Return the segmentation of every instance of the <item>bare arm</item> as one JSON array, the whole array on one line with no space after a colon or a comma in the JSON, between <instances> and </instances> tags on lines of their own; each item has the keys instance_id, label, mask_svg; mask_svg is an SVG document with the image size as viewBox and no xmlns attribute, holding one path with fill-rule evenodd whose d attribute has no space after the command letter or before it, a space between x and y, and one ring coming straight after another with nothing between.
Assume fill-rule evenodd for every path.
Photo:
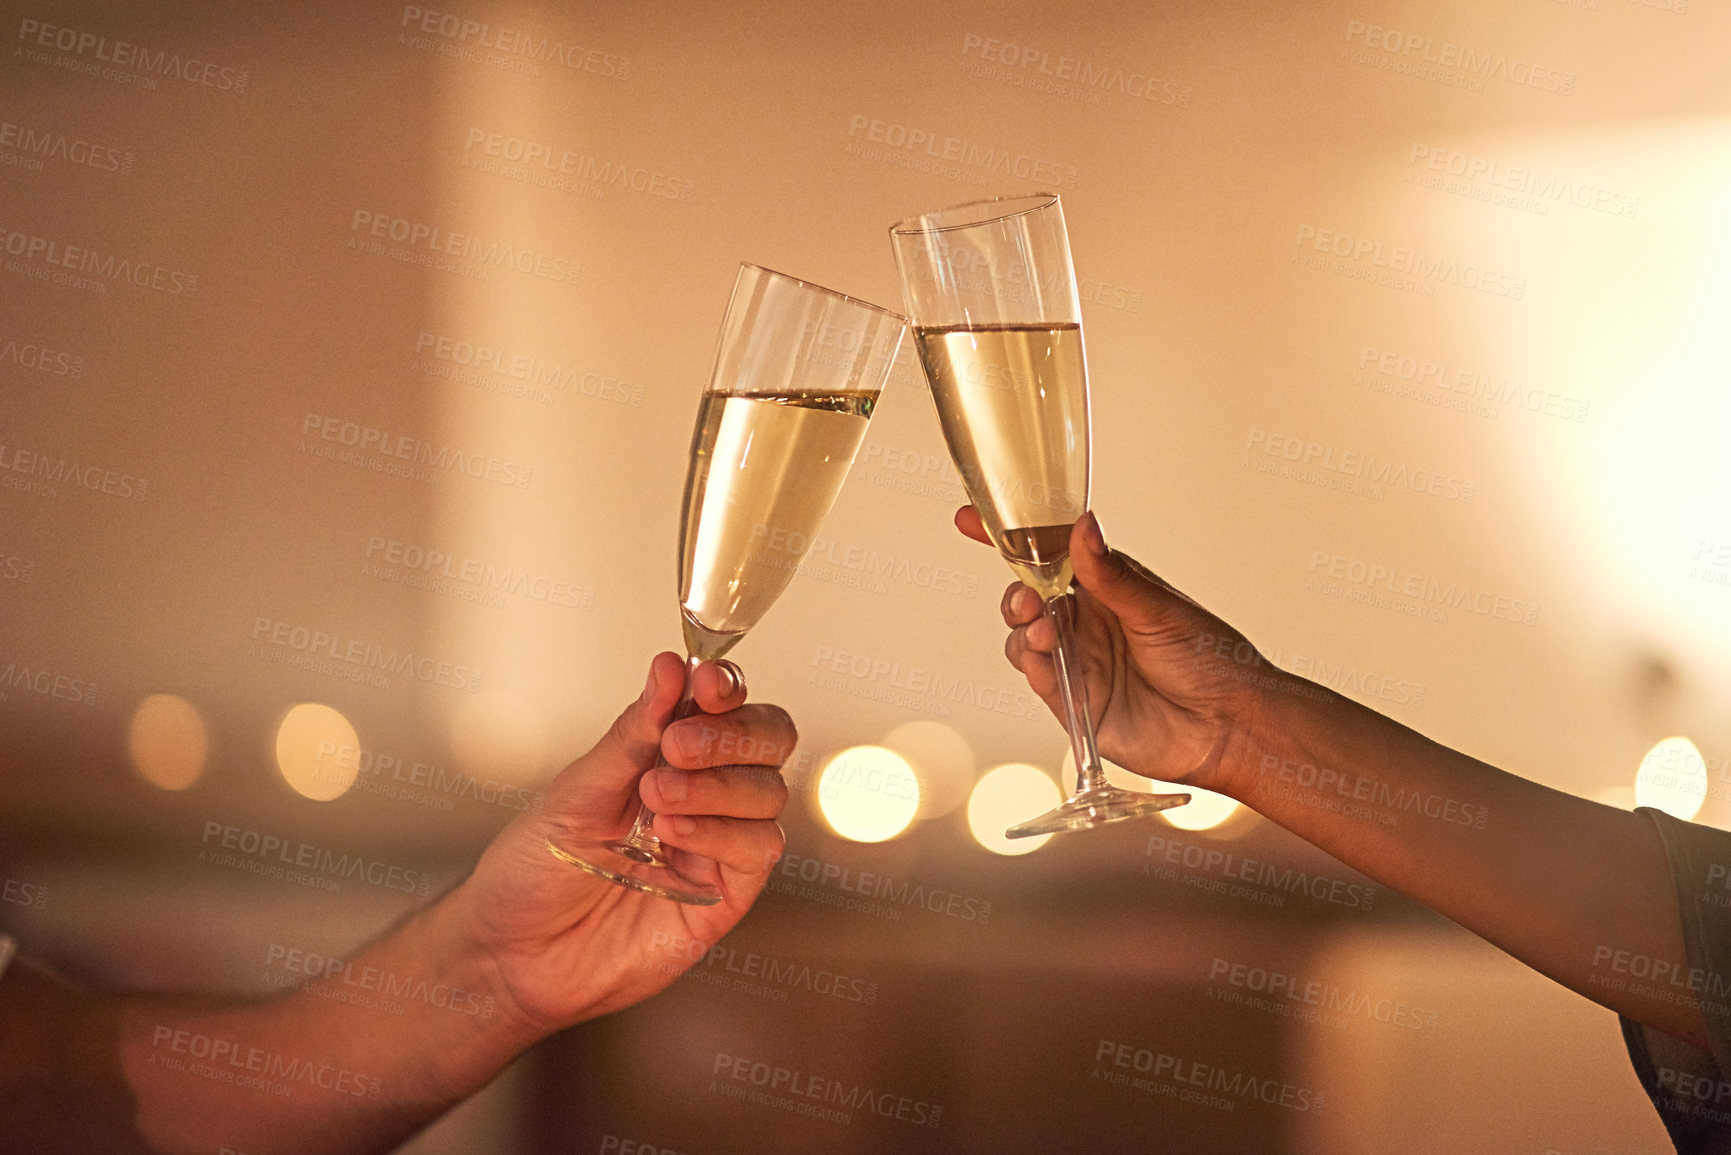
<instances>
[{"instance_id":1,"label":"bare arm","mask_svg":"<svg viewBox=\"0 0 1731 1155\"><path fill-rule=\"evenodd\" d=\"M1603 985L1611 951L1633 951L1686 967L1681 925L1667 854L1652 822L1644 816L1583 799L1527 780L1443 746L1357 703L1266 692L1250 751L1225 792L1359 871L1441 913L1557 982L1611 1009L1705 1049L1709 1040L1695 1004L1664 1001Z\"/></svg>"},{"instance_id":2,"label":"bare arm","mask_svg":"<svg viewBox=\"0 0 1731 1155\"><path fill-rule=\"evenodd\" d=\"M332 971L283 996L262 1000L90 993L21 962L0 983L0 1136L4 1149L215 1154L225 1148L253 1155L314 1151L339 1155L387 1151L492 1079L527 1046L558 1029L634 1003L666 987L694 957L666 944L713 943L750 909L783 845L776 822L787 792L776 770L797 741L792 724L778 707L745 704L745 687L731 665L706 665L697 673L697 700L705 713L668 725L683 682L682 663L667 653L655 659L643 696L624 712L594 750L571 765L548 787L543 812L521 814L495 839L465 882ZM683 906L612 886L551 857L542 842L557 831L617 834L634 814L640 793L657 812L656 831L687 871L720 887L724 901L713 907ZM643 774L661 752L673 768Z\"/></svg>"},{"instance_id":3,"label":"bare arm","mask_svg":"<svg viewBox=\"0 0 1731 1155\"><path fill-rule=\"evenodd\" d=\"M402 982L446 989L443 1007L415 998L396 1000L402 1016L350 1003L337 975L283 997L252 1002L181 996L109 996L84 991L21 961L0 985L0 1075L5 1135L35 1151L202 1152L387 1151L489 1081L541 1034L540 1030L500 1006L498 977L464 930L466 896L461 888L348 961L356 973L374 969ZM447 992L463 992L453 1005Z\"/></svg>"},{"instance_id":4,"label":"bare arm","mask_svg":"<svg viewBox=\"0 0 1731 1155\"><path fill-rule=\"evenodd\" d=\"M1563 985L1621 1014L1704 1048L1708 1041L1698 1007L1601 985L1609 952L1629 950L1686 969L1680 917L1664 845L1647 817L1588 801L1526 780L1441 745L1386 717L1267 664L1243 636L1122 554L1108 552L1091 515L1078 522L1071 543L1080 601L1084 661L1103 754L1132 771L1226 793L1378 882L1427 905ZM1006 592L1002 613L1012 629L1005 653L1054 710L1059 699L1049 656L1056 639L1033 591L1015 584ZM985 540L971 509L957 516L964 534Z\"/></svg>"}]
</instances>

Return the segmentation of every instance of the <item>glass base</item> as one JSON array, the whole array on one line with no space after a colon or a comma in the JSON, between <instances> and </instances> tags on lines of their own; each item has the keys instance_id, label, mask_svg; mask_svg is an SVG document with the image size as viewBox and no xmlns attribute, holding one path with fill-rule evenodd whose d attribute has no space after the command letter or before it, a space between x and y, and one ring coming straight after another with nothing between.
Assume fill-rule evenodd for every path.
<instances>
[{"instance_id":1,"label":"glass base","mask_svg":"<svg viewBox=\"0 0 1731 1155\"><path fill-rule=\"evenodd\" d=\"M718 887L691 878L680 871L661 852L647 850L623 840L578 843L569 851L547 839L545 847L554 857L611 883L675 902L698 906L718 905L724 896Z\"/></svg>"},{"instance_id":2,"label":"glass base","mask_svg":"<svg viewBox=\"0 0 1731 1155\"><path fill-rule=\"evenodd\" d=\"M1051 811L1008 828L1004 835L1010 839L1083 830L1127 819L1142 817L1188 803L1192 799L1189 794L1148 794L1107 786L1077 793Z\"/></svg>"}]
</instances>

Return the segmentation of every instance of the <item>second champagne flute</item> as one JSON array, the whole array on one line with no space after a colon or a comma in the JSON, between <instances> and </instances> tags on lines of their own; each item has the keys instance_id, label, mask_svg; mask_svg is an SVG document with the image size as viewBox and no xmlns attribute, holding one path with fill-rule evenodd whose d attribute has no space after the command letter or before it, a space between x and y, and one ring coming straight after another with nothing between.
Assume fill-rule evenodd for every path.
<instances>
[{"instance_id":1,"label":"second champagne flute","mask_svg":"<svg viewBox=\"0 0 1731 1155\"><path fill-rule=\"evenodd\" d=\"M674 720L695 714L693 674L699 662L722 658L759 620L789 584L847 476L905 331L904 318L845 295L748 263L740 269L720 333L711 380L700 401L681 515L678 590L687 661L685 689ZM643 805L630 832L619 839L547 841L552 855L611 882L685 904L713 905L723 898L718 887L680 871L651 829L653 814Z\"/></svg>"},{"instance_id":2,"label":"second champagne flute","mask_svg":"<svg viewBox=\"0 0 1731 1155\"><path fill-rule=\"evenodd\" d=\"M1041 596L1057 632L1056 669L1079 781L1073 794L1053 810L1007 829L1011 838L1079 830L1149 814L1188 802L1186 794L1151 795L1112 787L1098 754L1076 639L1068 540L1089 498L1090 412L1079 303L1062 209L1057 194L1035 194L968 203L900 222L890 230L905 298L946 443L991 540L1019 578Z\"/></svg>"}]
</instances>

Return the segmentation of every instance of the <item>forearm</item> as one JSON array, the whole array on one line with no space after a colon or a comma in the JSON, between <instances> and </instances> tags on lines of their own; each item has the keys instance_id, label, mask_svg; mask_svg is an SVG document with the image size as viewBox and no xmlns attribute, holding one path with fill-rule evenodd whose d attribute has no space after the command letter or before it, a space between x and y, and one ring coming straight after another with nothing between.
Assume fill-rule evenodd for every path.
<instances>
[{"instance_id":1,"label":"forearm","mask_svg":"<svg viewBox=\"0 0 1731 1155\"><path fill-rule=\"evenodd\" d=\"M386 1152L491 1079L539 1035L500 1001L488 961L460 947L461 889L358 954L344 967L276 999L242 1002L174 996L105 996L82 993L35 971L9 976L0 986L13 1125L6 1133L35 1139L33 1150L93 1150L214 1153L226 1148L258 1155L279 1152Z\"/></svg>"},{"instance_id":2,"label":"forearm","mask_svg":"<svg viewBox=\"0 0 1731 1155\"><path fill-rule=\"evenodd\" d=\"M1264 694L1244 749L1225 787L1232 796L1367 876L1430 907L1555 980L1597 1002L1678 1037L1706 1045L1700 1014L1693 1006L1644 997L1605 985L1607 951L1630 951L1687 967L1673 884L1663 844L1647 817L1592 802L1531 782L1449 749L1400 724L1340 697L1275 691ZM1315 689L1294 677L1286 689Z\"/></svg>"}]
</instances>

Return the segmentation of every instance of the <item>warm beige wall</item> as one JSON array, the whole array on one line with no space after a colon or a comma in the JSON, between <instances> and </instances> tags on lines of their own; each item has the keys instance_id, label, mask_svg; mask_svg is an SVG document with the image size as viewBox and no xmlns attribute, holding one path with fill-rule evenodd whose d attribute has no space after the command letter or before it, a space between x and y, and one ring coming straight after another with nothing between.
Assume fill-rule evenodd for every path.
<instances>
[{"instance_id":1,"label":"warm beige wall","mask_svg":"<svg viewBox=\"0 0 1731 1155\"><path fill-rule=\"evenodd\" d=\"M736 263L764 263L894 307L899 299L884 227L922 209L1055 180L1064 194L1084 293L1096 423L1095 501L1109 536L1241 626L1283 664L1357 672L1351 691L1446 742L1569 791L1620 798L1648 745L1671 732L1695 737L1726 790L1730 520L1725 455L1731 127L1724 12L1703 0L1468 3L1441 9L1370 0L1360 4L981 5L444 6L452 39L395 5L25 7L0 32L0 453L0 671L0 791L14 872L121 850L192 886L202 831L211 820L361 847L448 878L509 811L461 799L448 811L370 792L314 804L285 789L270 758L275 723L297 701L337 706L368 750L532 789L637 691L648 653L677 645L672 551L690 422ZM955 569L971 597L895 582L854 590L846 564L818 563L738 652L758 695L788 704L817 756L935 713L967 737L982 768L1013 759L1056 768L1064 740L1052 720L930 700L920 712L860 696L882 682L815 679L820 658L843 651L1016 692L995 612L1003 567L948 528L957 487L898 490L890 464L943 453L917 374L903 367L825 533L838 546ZM885 848L842 845L797 803L788 823L797 853L989 891L1036 926L1047 908L1023 886L1079 887L1101 872L1140 905L1142 838L1111 835L1013 862L985 858L951 817ZM265 661L252 636L260 619L420 653L482 675L475 694L394 676L385 688ZM382 580L366 570L375 536L569 583L577 608L509 595L496 607ZM1336 556L1538 607L1530 627L1455 607L1436 621L1322 595L1306 582ZM500 460L526 485L449 475L429 483L309 456L324 417ZM143 784L124 755L134 705L153 692L188 698L209 725L210 769L175 796ZM1471 502L1393 488L1371 497L1251 470L1273 435L1441 475ZM575 388L533 399L462 383L419 349L424 333L573 367ZM547 257L541 276L494 267L482 278L399 260L429 245L368 248L368 220L394 219ZM1631 1079L1609 1091L1585 1076L1563 1085L1586 1122L1546 1115L1508 1149L1582 1149L1608 1126L1655 1138ZM1488 379L1504 398L1477 414L1379 391L1371 348ZM485 156L491 133L643 176L562 189ZM1300 1036L1281 1053L1351 1103L1363 1068ZM25 934L44 916L70 957L92 955L97 919L68 899L49 914L6 911ZM476 47L505 28L579 47L570 68ZM150 284L42 279L112 257L163 272ZM1573 1013L1528 975L1496 1004L1552 1023ZM1451 966L1388 936L1374 965L1448 981ZM1476 86L1413 70L1464 47L1499 72ZM1460 274L1367 283L1401 249ZM241 982L265 930L231 940L210 972ZM23 453L84 468L88 484L31 482ZM922 925L887 924L881 957L917 959ZM1057 90L1042 69L1105 71L1105 90ZM902 133L955 144L961 163L930 167ZM1314 861L1275 831L1239 832L1285 862ZM1445 170L1484 161L1517 195ZM60 697L15 680L23 668L65 677ZM1277 929L1252 941L1253 957L1293 957ZM730 1149L712 1136L665 1135L681 1151ZM1344 982L1367 955L1322 953ZM1615 1031L1596 1019L1580 1037L1615 1049ZM246 879L236 893L275 903L273 884ZM1528 1118L1512 1096L1497 1115L1515 1130ZM1405 1070L1444 1054L1417 1041ZM969 162L990 150L1020 172ZM1716 795L1702 819L1731 821Z\"/></svg>"}]
</instances>

